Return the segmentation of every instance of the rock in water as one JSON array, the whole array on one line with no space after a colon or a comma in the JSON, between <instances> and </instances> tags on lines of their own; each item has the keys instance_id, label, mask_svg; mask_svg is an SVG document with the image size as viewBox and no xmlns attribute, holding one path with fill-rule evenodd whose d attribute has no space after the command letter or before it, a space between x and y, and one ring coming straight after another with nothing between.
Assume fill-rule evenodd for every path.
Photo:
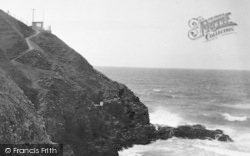
<instances>
[{"instance_id":1,"label":"rock in water","mask_svg":"<svg viewBox=\"0 0 250 156\"><path fill-rule=\"evenodd\" d=\"M220 141L229 141L229 142L233 141L229 136L224 134L223 131L219 130L208 130L204 127L206 126L198 125L192 125L194 126L188 125L184 125L186 126L180 126L176 128L174 128L174 136L177 137L181 138L196 139L203 139L201 140L207 139L214 140L216 139Z\"/></svg>"}]
</instances>

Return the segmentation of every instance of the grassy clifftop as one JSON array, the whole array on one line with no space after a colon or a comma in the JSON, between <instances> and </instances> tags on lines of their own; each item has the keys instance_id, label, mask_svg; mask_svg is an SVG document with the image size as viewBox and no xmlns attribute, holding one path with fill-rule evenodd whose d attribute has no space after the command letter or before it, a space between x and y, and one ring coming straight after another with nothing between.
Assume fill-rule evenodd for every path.
<instances>
[{"instance_id":1,"label":"grassy clifftop","mask_svg":"<svg viewBox=\"0 0 250 156\"><path fill-rule=\"evenodd\" d=\"M34 30L31 29L27 26L21 22L12 17L0 10L0 48L6 51L6 56L10 59L12 59L19 55L22 52L28 49L28 45L26 44L25 37L26 37L34 33Z\"/></svg>"}]
</instances>

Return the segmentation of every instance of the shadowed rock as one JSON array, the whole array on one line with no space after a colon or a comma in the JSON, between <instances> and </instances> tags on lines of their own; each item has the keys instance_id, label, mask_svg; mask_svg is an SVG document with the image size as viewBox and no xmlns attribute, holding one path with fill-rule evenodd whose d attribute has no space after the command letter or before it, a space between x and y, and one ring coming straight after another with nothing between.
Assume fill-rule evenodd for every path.
<instances>
[{"instance_id":1,"label":"shadowed rock","mask_svg":"<svg viewBox=\"0 0 250 156\"><path fill-rule=\"evenodd\" d=\"M204 140L206 139L211 140L215 140L228 142L232 142L233 140L227 135L222 132L224 131L218 130L210 130L206 129L206 127L202 125L183 125L185 126L180 126L176 128L166 127L159 127L157 131L157 137L158 139L162 139L164 140L173 137L183 138L192 139L199 139Z\"/></svg>"}]
</instances>

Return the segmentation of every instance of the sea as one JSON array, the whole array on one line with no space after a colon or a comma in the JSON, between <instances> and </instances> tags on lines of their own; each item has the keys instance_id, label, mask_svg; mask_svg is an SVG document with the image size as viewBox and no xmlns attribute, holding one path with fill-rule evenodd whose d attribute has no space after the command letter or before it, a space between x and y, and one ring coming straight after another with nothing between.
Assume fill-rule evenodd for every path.
<instances>
[{"instance_id":1,"label":"sea","mask_svg":"<svg viewBox=\"0 0 250 156\"><path fill-rule=\"evenodd\" d=\"M135 145L131 148L120 151L118 156L250 156L250 71L224 70L181 69L166 69L144 68L101 67L95 67L100 71L112 79L128 86L140 99L149 109L150 122L155 124L173 126L192 124L201 124L205 126L209 129L221 129L232 138L235 142L222 142L215 140L214 141L206 140L173 138L166 140L159 140L147 145Z\"/></svg>"}]
</instances>

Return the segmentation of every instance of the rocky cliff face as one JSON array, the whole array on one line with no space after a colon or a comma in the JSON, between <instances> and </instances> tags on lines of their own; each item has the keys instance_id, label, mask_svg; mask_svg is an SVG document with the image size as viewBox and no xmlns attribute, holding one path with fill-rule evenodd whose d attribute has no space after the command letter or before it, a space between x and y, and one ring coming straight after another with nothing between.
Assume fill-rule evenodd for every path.
<instances>
[{"instance_id":1,"label":"rocky cliff face","mask_svg":"<svg viewBox=\"0 0 250 156\"><path fill-rule=\"evenodd\" d=\"M86 156L116 156L118 150L137 144L146 144L153 140L160 139L166 139L173 136L173 129L165 128L161 128L160 131L156 131L155 127L149 123L149 117L147 107L124 85L111 80L101 73L97 71L80 55L51 33L45 32L37 32L1 11L0 12L0 120L0 143L48 143L52 142L63 143L65 146L65 155ZM176 129L177 133L182 138L181 129Z\"/></svg>"},{"instance_id":2,"label":"rocky cliff face","mask_svg":"<svg viewBox=\"0 0 250 156\"><path fill-rule=\"evenodd\" d=\"M40 32L35 36L35 31L1 11L0 14L0 60L0 76L1 80L0 97L0 109L1 113L0 120L2 124L0 136L0 142L15 142L19 143L32 142L48 142L48 135L51 141L67 144L69 148L73 151L75 155L87 156L96 155L117 155L117 150L127 146L131 146L132 142L128 143L128 138L132 138L130 130L138 127L142 127L149 124L148 110L133 93L124 85L111 80L97 71L80 55L52 34L45 32ZM25 134L29 129L33 130L32 134ZM34 36L29 40L25 40L25 38L32 35ZM14 130L7 130L14 126ZM17 139L12 137L17 135ZM28 44L33 45L30 48Z\"/></svg>"}]
</instances>

